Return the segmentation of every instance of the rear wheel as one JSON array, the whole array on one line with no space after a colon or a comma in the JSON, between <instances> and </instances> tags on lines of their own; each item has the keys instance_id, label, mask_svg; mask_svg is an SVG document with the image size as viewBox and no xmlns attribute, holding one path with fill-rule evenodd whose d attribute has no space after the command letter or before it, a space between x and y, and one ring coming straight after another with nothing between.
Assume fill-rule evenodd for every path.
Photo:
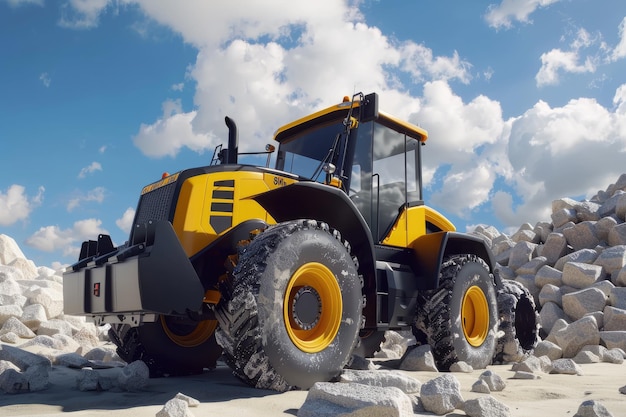
<instances>
[{"instance_id":1,"label":"rear wheel","mask_svg":"<svg viewBox=\"0 0 626 417\"><path fill-rule=\"evenodd\" d=\"M418 309L414 326L415 338L430 345L439 371L447 371L454 362L464 361L476 369L484 368L491 363L495 351L498 314L494 280L483 260L473 255L463 255L450 258L441 265L439 288L421 292L418 296Z\"/></svg>"},{"instance_id":2,"label":"rear wheel","mask_svg":"<svg viewBox=\"0 0 626 417\"><path fill-rule=\"evenodd\" d=\"M220 325L216 336L224 351L224 358L238 377L248 384L258 388L284 391L293 388L309 389L315 382L331 380L342 370L351 357L362 321L362 284L347 244L343 243L338 233L330 230L326 224L308 220L301 220L282 223L271 227L257 236L241 253L229 287L222 290L222 298L215 311Z\"/></svg>"},{"instance_id":3,"label":"rear wheel","mask_svg":"<svg viewBox=\"0 0 626 417\"><path fill-rule=\"evenodd\" d=\"M179 375L199 373L206 368L215 368L217 360L221 354L221 348L216 342L214 333L217 325L217 320L207 320L199 322L194 322L184 318L162 315L153 323L145 323L137 327L119 324L113 325L109 331L110 338L117 347L117 354L128 363L137 360L143 360L149 368L151 377L166 375Z\"/></svg>"},{"instance_id":4,"label":"rear wheel","mask_svg":"<svg viewBox=\"0 0 626 417\"><path fill-rule=\"evenodd\" d=\"M494 357L494 363L503 363L518 362L531 353L539 341L539 318L534 300L528 289L518 282L511 280L503 280L503 286L498 291L497 297L500 323L499 330L502 335L498 340Z\"/></svg>"}]
</instances>

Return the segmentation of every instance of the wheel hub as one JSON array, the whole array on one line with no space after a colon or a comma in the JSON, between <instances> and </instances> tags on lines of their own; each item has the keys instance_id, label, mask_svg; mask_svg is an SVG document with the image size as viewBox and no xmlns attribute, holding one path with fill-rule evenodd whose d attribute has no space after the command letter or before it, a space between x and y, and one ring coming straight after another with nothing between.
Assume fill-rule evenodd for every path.
<instances>
[{"instance_id":1,"label":"wheel hub","mask_svg":"<svg viewBox=\"0 0 626 417\"><path fill-rule=\"evenodd\" d=\"M299 289L296 293L293 299L292 314L295 322L302 330L309 330L315 327L319 321L322 307L320 296L314 288L307 286Z\"/></svg>"},{"instance_id":2,"label":"wheel hub","mask_svg":"<svg viewBox=\"0 0 626 417\"><path fill-rule=\"evenodd\" d=\"M465 337L469 344L475 347L480 346L486 340L489 329L489 310L487 300L485 295L481 288L477 286L472 286L467 291L464 296L462 303L461 314L462 326Z\"/></svg>"}]
</instances>

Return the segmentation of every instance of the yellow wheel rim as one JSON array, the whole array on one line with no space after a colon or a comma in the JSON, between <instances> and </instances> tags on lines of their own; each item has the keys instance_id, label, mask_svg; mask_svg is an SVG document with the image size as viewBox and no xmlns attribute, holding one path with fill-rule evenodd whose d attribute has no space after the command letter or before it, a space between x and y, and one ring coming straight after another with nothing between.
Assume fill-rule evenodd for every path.
<instances>
[{"instance_id":1,"label":"yellow wheel rim","mask_svg":"<svg viewBox=\"0 0 626 417\"><path fill-rule=\"evenodd\" d=\"M213 334L218 324L217 320L207 320L199 322L196 326L191 326L188 324L184 324L175 318L168 316L160 316L161 324L164 331L170 340L182 347L190 348L193 347L198 346L207 341Z\"/></svg>"},{"instance_id":2,"label":"yellow wheel rim","mask_svg":"<svg viewBox=\"0 0 626 417\"><path fill-rule=\"evenodd\" d=\"M466 339L470 345L477 347L483 344L487 337L489 329L489 320L490 322L488 303L485 295L481 288L477 286L473 286L468 289L463 298L461 312L462 328Z\"/></svg>"},{"instance_id":3,"label":"yellow wheel rim","mask_svg":"<svg viewBox=\"0 0 626 417\"><path fill-rule=\"evenodd\" d=\"M292 276L285 291L283 306L284 321L289 338L300 350L309 353L316 353L322 351L331 344L338 332L341 323L342 313L342 300L340 288L334 275L325 265L315 262L311 262L300 267Z\"/></svg>"}]
</instances>

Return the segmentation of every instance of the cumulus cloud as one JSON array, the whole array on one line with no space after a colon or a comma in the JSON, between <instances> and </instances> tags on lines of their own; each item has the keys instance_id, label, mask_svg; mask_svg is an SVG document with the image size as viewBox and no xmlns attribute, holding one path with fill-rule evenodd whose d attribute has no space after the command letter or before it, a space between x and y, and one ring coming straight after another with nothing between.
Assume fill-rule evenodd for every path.
<instances>
[{"instance_id":1,"label":"cumulus cloud","mask_svg":"<svg viewBox=\"0 0 626 417\"><path fill-rule=\"evenodd\" d=\"M102 171L102 167L100 163L93 161L89 166L82 168L78 175L78 178L85 178L87 175L92 173L96 171Z\"/></svg>"},{"instance_id":2,"label":"cumulus cloud","mask_svg":"<svg viewBox=\"0 0 626 417\"><path fill-rule=\"evenodd\" d=\"M563 197L584 194L589 198L598 191L598 184L610 184L623 173L623 162L626 155L626 113L624 109L626 87L622 86L617 90L614 100L616 107L615 111L605 108L594 99L584 98L572 100L562 107L553 108L541 101L512 122L508 148L508 158L513 169L513 174L510 180L523 202L514 208L509 204L511 200L500 194L496 200L500 215L537 221L549 219L539 217L546 214L546 202Z\"/></svg>"},{"instance_id":3,"label":"cumulus cloud","mask_svg":"<svg viewBox=\"0 0 626 417\"><path fill-rule=\"evenodd\" d=\"M496 29L503 28L508 29L512 27L514 20L524 23L531 23L529 16L537 9L541 7L546 7L560 0L504 0L498 5L492 4L488 7L485 19L490 26Z\"/></svg>"},{"instance_id":4,"label":"cumulus cloud","mask_svg":"<svg viewBox=\"0 0 626 417\"><path fill-rule=\"evenodd\" d=\"M600 42L600 36L593 36L583 28L579 28L574 39L569 46L571 50L565 51L558 49L553 49L547 53L543 53L540 58L542 65L535 78L537 86L554 85L559 83L561 73L591 73L595 72L599 58L593 55L582 56L584 49Z\"/></svg>"},{"instance_id":5,"label":"cumulus cloud","mask_svg":"<svg viewBox=\"0 0 626 417\"><path fill-rule=\"evenodd\" d=\"M25 187L17 184L13 184L4 192L0 191L0 226L9 226L19 221L26 220L34 209L40 205L43 199L44 187L39 187L38 193L33 197L29 197L25 192Z\"/></svg>"},{"instance_id":6,"label":"cumulus cloud","mask_svg":"<svg viewBox=\"0 0 626 417\"><path fill-rule=\"evenodd\" d=\"M164 116L152 124L143 124L133 141L145 154L153 157L174 156L183 147L203 151L225 141L227 130L224 124L224 116L231 116L240 127L240 131L247 139L239 144L242 150L258 149L271 138L277 127L322 106L335 103L356 90L366 92L376 91L385 97L385 110L404 112L406 116L407 100L413 100L390 70L403 73L416 82L439 80L469 82L471 65L456 52L449 56L437 56L428 47L412 42L399 42L385 36L378 28L367 25L356 8L349 2L338 0L296 4L282 0L274 0L257 4L239 0L227 3L211 2L195 2L191 7L181 7L168 3L145 1L138 2L147 15L178 33L188 42L197 46L199 52L187 75L196 82L195 110L184 112L179 102L168 100L165 105L174 111L164 112Z\"/></svg>"},{"instance_id":7,"label":"cumulus cloud","mask_svg":"<svg viewBox=\"0 0 626 417\"><path fill-rule=\"evenodd\" d=\"M201 133L195 133L192 127L192 123L197 113L196 111L186 113L182 112L181 104L180 100L169 100L163 103L163 117L156 122L150 125L142 124L137 134L133 139L135 146L139 148L144 155L155 158L166 156L174 157L184 146L194 151L201 153L208 149L212 149L219 143L213 134Z\"/></svg>"},{"instance_id":8,"label":"cumulus cloud","mask_svg":"<svg viewBox=\"0 0 626 417\"><path fill-rule=\"evenodd\" d=\"M64 256L73 256L77 258L80 251L79 245L82 241L92 239L99 234L109 234L106 230L101 227L102 221L94 218L76 221L71 228L63 229L56 225L41 227L32 235L26 239L26 244L39 250L47 252L61 251Z\"/></svg>"},{"instance_id":9,"label":"cumulus cloud","mask_svg":"<svg viewBox=\"0 0 626 417\"><path fill-rule=\"evenodd\" d=\"M61 14L62 15L58 22L59 25L63 27L75 29L89 29L97 26L99 22L99 17L109 3L109 0L69 0L63 5Z\"/></svg>"},{"instance_id":10,"label":"cumulus cloud","mask_svg":"<svg viewBox=\"0 0 626 417\"><path fill-rule=\"evenodd\" d=\"M105 192L106 190L102 187L96 187L85 194L75 197L70 200L67 205L67 211L70 212L80 205L85 202L92 202L103 203L105 196Z\"/></svg>"},{"instance_id":11,"label":"cumulus cloud","mask_svg":"<svg viewBox=\"0 0 626 417\"><path fill-rule=\"evenodd\" d=\"M116 224L120 229L126 233L130 233L135 215L135 208L130 207L125 210L122 217L116 220Z\"/></svg>"}]
</instances>

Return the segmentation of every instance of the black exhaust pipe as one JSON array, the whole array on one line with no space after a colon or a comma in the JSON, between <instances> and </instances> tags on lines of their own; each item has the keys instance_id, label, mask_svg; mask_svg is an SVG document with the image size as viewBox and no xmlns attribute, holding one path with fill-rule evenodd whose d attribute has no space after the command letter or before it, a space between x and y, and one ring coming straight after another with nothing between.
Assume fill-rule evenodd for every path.
<instances>
[{"instance_id":1,"label":"black exhaust pipe","mask_svg":"<svg viewBox=\"0 0 626 417\"><path fill-rule=\"evenodd\" d=\"M226 116L225 118L225 122L229 130L228 143L228 148L226 154L226 164L237 164L238 160L238 135L236 123L230 117Z\"/></svg>"}]
</instances>

